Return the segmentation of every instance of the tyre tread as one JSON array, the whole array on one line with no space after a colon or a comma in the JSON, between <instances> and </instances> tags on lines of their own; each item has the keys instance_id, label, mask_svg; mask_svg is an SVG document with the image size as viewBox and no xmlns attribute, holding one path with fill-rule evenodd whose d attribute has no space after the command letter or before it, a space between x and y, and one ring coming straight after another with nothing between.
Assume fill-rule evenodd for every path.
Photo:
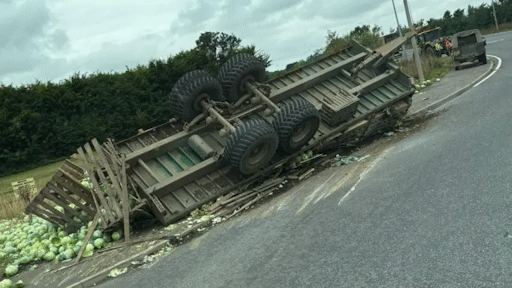
<instances>
[{"instance_id":1,"label":"tyre tread","mask_svg":"<svg viewBox=\"0 0 512 288\"><path fill-rule=\"evenodd\" d=\"M318 122L320 122L320 113L311 103L301 97L291 97L281 102L279 106L281 110L279 113L276 113L273 124L274 128L279 135L280 143L280 147L285 151L289 153L293 152L299 148L287 147L292 132L296 126L306 118L314 117L318 118Z\"/></svg>"},{"instance_id":2,"label":"tyre tread","mask_svg":"<svg viewBox=\"0 0 512 288\"><path fill-rule=\"evenodd\" d=\"M225 99L232 102L236 102L241 95L239 96L237 84L242 76L249 71L257 71L256 81L261 82L265 81L265 67L264 63L252 55L248 54L237 54L226 62L219 71L218 78L224 93Z\"/></svg>"},{"instance_id":3,"label":"tyre tread","mask_svg":"<svg viewBox=\"0 0 512 288\"><path fill-rule=\"evenodd\" d=\"M246 121L241 125L237 127L235 132L229 135L224 151L224 155L228 161L230 166L238 170L244 154L247 148L256 141L267 135L275 135L276 139L278 138L277 134L273 127L261 118L253 118Z\"/></svg>"},{"instance_id":4,"label":"tyre tread","mask_svg":"<svg viewBox=\"0 0 512 288\"><path fill-rule=\"evenodd\" d=\"M187 73L179 79L173 87L169 96L171 108L171 111L178 117L187 121L190 121L193 115L192 110L187 107L190 104L191 98L197 95L193 95L196 91L202 87L209 87L218 92L210 95L214 101L224 101L224 98L222 94L222 89L217 79L206 72L201 70L194 70Z\"/></svg>"}]
</instances>

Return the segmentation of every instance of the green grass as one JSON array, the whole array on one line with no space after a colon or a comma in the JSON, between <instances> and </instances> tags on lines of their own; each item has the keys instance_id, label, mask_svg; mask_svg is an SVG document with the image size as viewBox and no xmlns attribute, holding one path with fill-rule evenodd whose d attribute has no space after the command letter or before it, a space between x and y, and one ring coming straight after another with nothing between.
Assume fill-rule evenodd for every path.
<instances>
[{"instance_id":1,"label":"green grass","mask_svg":"<svg viewBox=\"0 0 512 288\"><path fill-rule=\"evenodd\" d=\"M425 77L425 80L429 80L435 83L437 78L443 78L448 72L452 70L453 62L451 57L422 57L422 63L423 73ZM416 68L413 60L408 60L406 61L402 61L400 64L402 72L417 80L418 80L418 72ZM422 90L421 88L417 90Z\"/></svg>"},{"instance_id":2,"label":"green grass","mask_svg":"<svg viewBox=\"0 0 512 288\"><path fill-rule=\"evenodd\" d=\"M451 58L452 57L442 57L438 58L435 58L432 64L431 68L425 76L426 80L436 80L437 78L441 78L445 76L452 68L453 62Z\"/></svg>"},{"instance_id":3,"label":"green grass","mask_svg":"<svg viewBox=\"0 0 512 288\"><path fill-rule=\"evenodd\" d=\"M12 191L12 187L11 183L17 181L29 178L34 178L36 185L38 190L42 188L48 182L63 163L65 161L62 161L44 166L39 167L31 170L16 174L7 176L0 179L0 195Z\"/></svg>"},{"instance_id":4,"label":"green grass","mask_svg":"<svg viewBox=\"0 0 512 288\"><path fill-rule=\"evenodd\" d=\"M512 29L512 23L501 23L503 24L499 24L499 31L496 31L496 29L494 26L489 28L483 29L481 29L482 36L483 35L487 35L504 32L511 31Z\"/></svg>"},{"instance_id":5,"label":"green grass","mask_svg":"<svg viewBox=\"0 0 512 288\"><path fill-rule=\"evenodd\" d=\"M33 177L37 187L37 192L39 192L53 176L55 173L63 163L62 161L48 165L39 167L35 169L12 175L0 178L0 219L8 219L18 217L21 215L25 208L26 204L23 200L13 193L11 182L13 182Z\"/></svg>"},{"instance_id":6,"label":"green grass","mask_svg":"<svg viewBox=\"0 0 512 288\"><path fill-rule=\"evenodd\" d=\"M427 88L429 84L431 83L435 83L437 79L443 78L446 74L452 70L453 62L452 57L422 57L422 64L425 81L431 81L429 83L425 83L425 87L423 88L416 86L416 90L421 91ZM402 61L400 65L403 72L416 80L417 85L422 85L419 83L417 70L415 67L414 60L408 60L406 61Z\"/></svg>"}]
</instances>

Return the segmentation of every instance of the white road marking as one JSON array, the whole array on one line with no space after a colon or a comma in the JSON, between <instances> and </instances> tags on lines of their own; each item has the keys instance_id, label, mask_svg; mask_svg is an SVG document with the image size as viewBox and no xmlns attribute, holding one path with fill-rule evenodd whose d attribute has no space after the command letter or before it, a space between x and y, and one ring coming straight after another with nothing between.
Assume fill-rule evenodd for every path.
<instances>
[{"instance_id":1,"label":"white road marking","mask_svg":"<svg viewBox=\"0 0 512 288\"><path fill-rule=\"evenodd\" d=\"M497 39L499 40L496 40L492 41L486 43L489 44L500 42L505 40L503 39Z\"/></svg>"},{"instance_id":2,"label":"white road marking","mask_svg":"<svg viewBox=\"0 0 512 288\"><path fill-rule=\"evenodd\" d=\"M502 62L502 59L496 56L492 55L487 55L490 57L496 58L498 60L498 64L494 70L493 72L476 84L472 87L476 87L478 86L487 80L496 73L501 66Z\"/></svg>"},{"instance_id":3,"label":"white road marking","mask_svg":"<svg viewBox=\"0 0 512 288\"><path fill-rule=\"evenodd\" d=\"M299 209L296 214L300 213L313 199L316 195L337 173L336 170L325 182L316 189L307 197L306 197L304 202Z\"/></svg>"},{"instance_id":4,"label":"white road marking","mask_svg":"<svg viewBox=\"0 0 512 288\"><path fill-rule=\"evenodd\" d=\"M358 181L352 187L340 200L338 204L339 205L341 205L344 200L355 190L357 186L365 177L368 172L373 169L373 167L383 159L394 147L393 147L384 151L369 167L362 172L360 176Z\"/></svg>"},{"instance_id":5,"label":"white road marking","mask_svg":"<svg viewBox=\"0 0 512 288\"><path fill-rule=\"evenodd\" d=\"M277 208L278 211L282 209L283 206L288 205L288 204L290 197L301 191L305 185L305 183L304 183L296 189L294 190L296 191L290 191L294 193L291 193L285 198L281 200L281 201Z\"/></svg>"}]
</instances>

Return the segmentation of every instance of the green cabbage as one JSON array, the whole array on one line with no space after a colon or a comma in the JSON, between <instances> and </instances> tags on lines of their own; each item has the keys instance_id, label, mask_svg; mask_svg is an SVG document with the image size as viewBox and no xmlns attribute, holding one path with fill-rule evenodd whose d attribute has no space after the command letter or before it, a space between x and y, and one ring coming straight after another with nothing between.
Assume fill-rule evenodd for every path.
<instances>
[{"instance_id":1,"label":"green cabbage","mask_svg":"<svg viewBox=\"0 0 512 288\"><path fill-rule=\"evenodd\" d=\"M95 232L94 230L92 237L93 235L93 239L97 239L102 237L103 235L103 234L100 230L96 230Z\"/></svg>"},{"instance_id":2,"label":"green cabbage","mask_svg":"<svg viewBox=\"0 0 512 288\"><path fill-rule=\"evenodd\" d=\"M100 249L105 245L105 241L101 238L97 238L99 239L95 239L93 243L94 247L98 248L96 249Z\"/></svg>"},{"instance_id":3,"label":"green cabbage","mask_svg":"<svg viewBox=\"0 0 512 288\"><path fill-rule=\"evenodd\" d=\"M67 259L64 253L61 253L56 256L58 257L56 257L59 262L61 262L67 260Z\"/></svg>"},{"instance_id":4,"label":"green cabbage","mask_svg":"<svg viewBox=\"0 0 512 288\"><path fill-rule=\"evenodd\" d=\"M80 231L78 234L78 240L84 240L87 232L85 231Z\"/></svg>"},{"instance_id":5,"label":"green cabbage","mask_svg":"<svg viewBox=\"0 0 512 288\"><path fill-rule=\"evenodd\" d=\"M7 277L10 277L16 275L18 272L18 265L9 264L5 269L5 272L4 272Z\"/></svg>"},{"instance_id":6,"label":"green cabbage","mask_svg":"<svg viewBox=\"0 0 512 288\"><path fill-rule=\"evenodd\" d=\"M19 264L24 265L29 264L34 261L44 260L51 261L57 258L60 260L70 259L76 256L84 244L83 241L88 230L88 225L84 225L75 233L67 234L63 228L58 228L49 222L38 217L25 217L23 219L0 220L0 260L7 265L12 264L11 270ZM105 246L110 240L109 234L104 233L100 230L96 230L92 236L91 240L91 244L87 245L88 249L85 252L86 257L92 255L95 248L99 249ZM93 241L99 239L99 241Z\"/></svg>"},{"instance_id":7,"label":"green cabbage","mask_svg":"<svg viewBox=\"0 0 512 288\"><path fill-rule=\"evenodd\" d=\"M112 240L109 234L108 233L104 233L103 237L102 237L105 242L108 243L112 241Z\"/></svg>"},{"instance_id":8,"label":"green cabbage","mask_svg":"<svg viewBox=\"0 0 512 288\"><path fill-rule=\"evenodd\" d=\"M14 284L10 279L5 279L0 282L0 288L12 288Z\"/></svg>"},{"instance_id":9,"label":"green cabbage","mask_svg":"<svg viewBox=\"0 0 512 288\"><path fill-rule=\"evenodd\" d=\"M83 254L82 257L85 258L92 256L94 251L94 247L91 243L87 244Z\"/></svg>"},{"instance_id":10,"label":"green cabbage","mask_svg":"<svg viewBox=\"0 0 512 288\"><path fill-rule=\"evenodd\" d=\"M55 253L50 251L51 252L47 252L44 256L44 258L43 256L44 260L48 261L52 261L54 260L56 256L55 257Z\"/></svg>"},{"instance_id":11,"label":"green cabbage","mask_svg":"<svg viewBox=\"0 0 512 288\"><path fill-rule=\"evenodd\" d=\"M58 247L51 245L48 247L48 250L54 253L55 254L57 254L59 250L59 247Z\"/></svg>"},{"instance_id":12,"label":"green cabbage","mask_svg":"<svg viewBox=\"0 0 512 288\"><path fill-rule=\"evenodd\" d=\"M26 264L30 262L31 261L33 260L31 258L27 256L24 256L20 258L19 261L20 264Z\"/></svg>"},{"instance_id":13,"label":"green cabbage","mask_svg":"<svg viewBox=\"0 0 512 288\"><path fill-rule=\"evenodd\" d=\"M73 242L71 238L72 237L66 236L60 239L61 245L67 245Z\"/></svg>"},{"instance_id":14,"label":"green cabbage","mask_svg":"<svg viewBox=\"0 0 512 288\"><path fill-rule=\"evenodd\" d=\"M74 257L75 253L72 249L66 249L64 252L64 254L67 260L68 259L72 259Z\"/></svg>"},{"instance_id":15,"label":"green cabbage","mask_svg":"<svg viewBox=\"0 0 512 288\"><path fill-rule=\"evenodd\" d=\"M48 252L44 249L40 249L36 251L35 254L35 258L39 258L40 259L44 257L44 255Z\"/></svg>"},{"instance_id":16,"label":"green cabbage","mask_svg":"<svg viewBox=\"0 0 512 288\"><path fill-rule=\"evenodd\" d=\"M121 233L117 231L113 233L112 233L111 237L113 241L116 241L120 239L121 237Z\"/></svg>"},{"instance_id":17,"label":"green cabbage","mask_svg":"<svg viewBox=\"0 0 512 288\"><path fill-rule=\"evenodd\" d=\"M85 250L88 251L88 250L93 251L94 250L94 246L90 243L89 242L86 246Z\"/></svg>"}]
</instances>

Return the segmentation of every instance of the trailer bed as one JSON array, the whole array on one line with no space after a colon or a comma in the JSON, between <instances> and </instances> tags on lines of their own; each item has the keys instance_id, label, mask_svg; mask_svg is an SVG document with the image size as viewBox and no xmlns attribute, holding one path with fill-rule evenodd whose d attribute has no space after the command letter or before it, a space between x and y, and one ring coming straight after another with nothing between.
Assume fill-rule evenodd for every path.
<instances>
[{"instance_id":1,"label":"trailer bed","mask_svg":"<svg viewBox=\"0 0 512 288\"><path fill-rule=\"evenodd\" d=\"M117 148L120 153L125 153L129 169L129 174L144 192L152 205L154 212L163 224L171 223L184 216L194 209L232 190L248 179L235 172L221 159L214 157L203 158L192 149L186 141L191 134L197 134L215 150L221 150L227 140L220 136L218 131L205 125L199 126L194 131L183 131L183 125L179 121L165 124L118 143ZM358 45L353 45L348 49L321 59L309 65L292 71L267 82L271 89L270 99L277 103L286 97L297 95L307 100L322 112L322 120L318 130L305 149L316 148L340 136L352 126L363 132L371 126L371 117L414 93L409 78L404 75L394 63L388 62L382 72L371 68L363 68L354 78L349 70L370 55L370 50ZM351 104L356 112L348 118L341 113L339 119L333 119L337 108L345 108ZM273 167L283 159L282 155L275 155L268 167ZM261 111L262 107L251 107L247 114ZM295 156L289 155L287 159Z\"/></svg>"}]
</instances>

